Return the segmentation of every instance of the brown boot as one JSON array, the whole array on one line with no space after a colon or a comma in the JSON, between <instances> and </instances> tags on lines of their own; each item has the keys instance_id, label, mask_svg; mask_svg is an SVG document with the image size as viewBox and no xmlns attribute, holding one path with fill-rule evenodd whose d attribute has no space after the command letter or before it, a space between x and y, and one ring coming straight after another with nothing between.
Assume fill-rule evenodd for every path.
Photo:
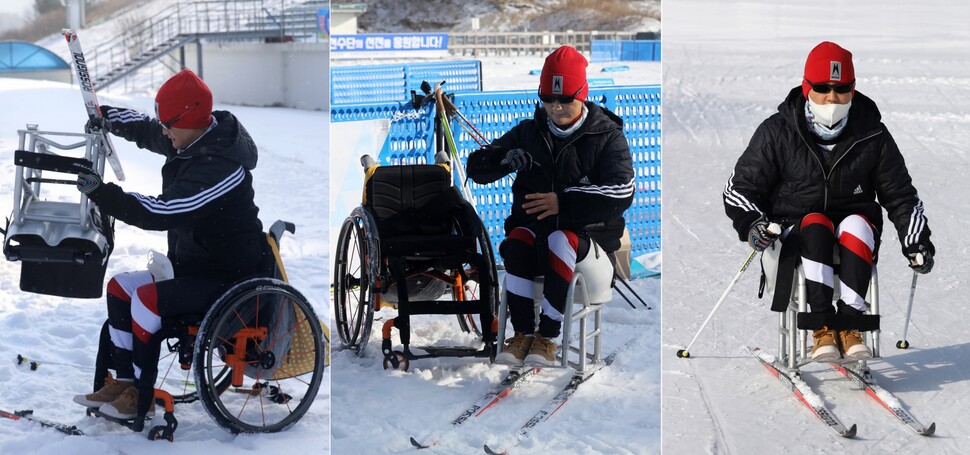
<instances>
[{"instance_id":1,"label":"brown boot","mask_svg":"<svg viewBox=\"0 0 970 455\"><path fill-rule=\"evenodd\" d=\"M133 419L137 417L138 389L131 384L118 398L110 403L102 405L99 410L102 414L119 419ZM154 415L154 411L155 405L153 400L146 416L150 417Z\"/></svg>"},{"instance_id":2,"label":"brown boot","mask_svg":"<svg viewBox=\"0 0 970 455\"><path fill-rule=\"evenodd\" d=\"M98 408L104 404L113 402L129 387L134 383L130 381L117 381L109 373L102 388L95 392L87 394L76 395L72 398L74 402L90 408Z\"/></svg>"},{"instance_id":3,"label":"brown boot","mask_svg":"<svg viewBox=\"0 0 970 455\"><path fill-rule=\"evenodd\" d=\"M812 359L817 362L830 362L838 360L841 356L836 340L837 332L833 330L829 330L826 326L813 332L814 346L812 350Z\"/></svg>"},{"instance_id":4,"label":"brown boot","mask_svg":"<svg viewBox=\"0 0 970 455\"><path fill-rule=\"evenodd\" d=\"M529 351L529 355L525 359L524 363L527 365L538 366L551 366L555 364L556 359L555 354L558 345L551 339L544 337L540 334L536 332L535 338Z\"/></svg>"},{"instance_id":5,"label":"brown boot","mask_svg":"<svg viewBox=\"0 0 970 455\"><path fill-rule=\"evenodd\" d=\"M534 337L531 335L525 335L517 331L514 336L505 340L505 345L501 353L496 356L495 363L513 366L521 366L533 343Z\"/></svg>"},{"instance_id":6,"label":"brown boot","mask_svg":"<svg viewBox=\"0 0 970 455\"><path fill-rule=\"evenodd\" d=\"M864 343L862 335L857 330L844 330L839 332L841 344L841 351L846 362L853 362L865 360L872 358L872 352Z\"/></svg>"}]
</instances>

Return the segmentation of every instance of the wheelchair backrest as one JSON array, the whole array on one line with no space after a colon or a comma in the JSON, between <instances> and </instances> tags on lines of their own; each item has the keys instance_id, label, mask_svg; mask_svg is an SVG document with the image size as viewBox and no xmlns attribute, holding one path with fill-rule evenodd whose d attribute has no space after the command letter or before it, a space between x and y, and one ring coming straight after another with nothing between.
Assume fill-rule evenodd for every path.
<instances>
[{"instance_id":1,"label":"wheelchair backrest","mask_svg":"<svg viewBox=\"0 0 970 455\"><path fill-rule=\"evenodd\" d=\"M463 200L451 183L452 177L448 170L440 165L405 165L403 166L379 166L366 182L364 204L376 218L379 233L383 236L416 235L439 235L451 233L453 224L449 214Z\"/></svg>"},{"instance_id":2,"label":"wheelchair backrest","mask_svg":"<svg viewBox=\"0 0 970 455\"><path fill-rule=\"evenodd\" d=\"M295 224L277 219L266 234L266 238L268 250L261 269L266 271L267 276L288 282L288 280L279 249L280 243L285 232L295 233Z\"/></svg>"}]
</instances>

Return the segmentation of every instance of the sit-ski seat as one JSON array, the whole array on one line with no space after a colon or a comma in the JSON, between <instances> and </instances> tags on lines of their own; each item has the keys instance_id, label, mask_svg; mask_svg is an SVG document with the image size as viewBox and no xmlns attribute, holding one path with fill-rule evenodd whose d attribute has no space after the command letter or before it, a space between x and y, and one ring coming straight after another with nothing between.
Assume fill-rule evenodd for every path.
<instances>
[{"instance_id":1,"label":"sit-ski seat","mask_svg":"<svg viewBox=\"0 0 970 455\"><path fill-rule=\"evenodd\" d=\"M55 179L43 177L44 171L76 175L74 164L92 165L98 172L104 172L103 137L99 134L44 132L29 124L27 130L19 130L19 146L15 154L14 208L4 233L3 252L8 261L22 262L20 288L26 292L76 298L96 298L102 295L104 277L108 258L113 248L113 219L102 215L86 196L78 192L76 202L42 199L42 183L52 184L75 185L75 179ZM51 149L72 150L84 147L84 157L63 156L53 153ZM64 144L50 139L57 136L80 139L76 143Z\"/></svg>"},{"instance_id":2,"label":"sit-ski seat","mask_svg":"<svg viewBox=\"0 0 970 455\"><path fill-rule=\"evenodd\" d=\"M868 312L862 315L848 316L839 314L815 313L810 312L807 300L806 281L804 272L800 262L793 271L794 276L787 306L779 315L778 340L778 360L793 371L806 364L813 362L810 352L813 345L808 341L810 331L821 328L825 326L835 330L854 328L863 334L866 344L872 351L873 358L880 358L880 314L877 265L873 264L871 277L867 294ZM775 292L786 292L775 288L781 252L780 242L776 242L776 246L766 249L761 257L765 283L765 289L769 295L773 296ZM838 271L840 263L837 245L833 258L833 267L835 268L833 301L839 300Z\"/></svg>"},{"instance_id":3,"label":"sit-ski seat","mask_svg":"<svg viewBox=\"0 0 970 455\"><path fill-rule=\"evenodd\" d=\"M563 314L561 343L557 352L556 366L563 368L570 367L574 368L578 376L584 376L602 365L602 310L613 298L614 259L593 241L587 256L576 264L572 278L567 288L566 303ZM508 319L508 304L505 284L503 280L499 309L498 352L502 351ZM533 279L533 302L535 310L535 323L537 327L543 296L544 276L538 276ZM588 343L591 339L593 346L589 350ZM592 328L588 322L592 315ZM577 321L579 325L578 330L574 325Z\"/></svg>"}]
</instances>

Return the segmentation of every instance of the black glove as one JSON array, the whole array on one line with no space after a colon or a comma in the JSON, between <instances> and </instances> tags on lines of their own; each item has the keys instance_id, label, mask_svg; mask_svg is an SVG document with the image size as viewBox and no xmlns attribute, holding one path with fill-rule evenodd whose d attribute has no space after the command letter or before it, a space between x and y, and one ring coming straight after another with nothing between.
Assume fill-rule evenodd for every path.
<instances>
[{"instance_id":1,"label":"black glove","mask_svg":"<svg viewBox=\"0 0 970 455\"><path fill-rule=\"evenodd\" d=\"M508 166L513 172L519 172L530 169L532 164L532 158L529 153L521 149L516 148L508 151L500 164Z\"/></svg>"},{"instance_id":2,"label":"black glove","mask_svg":"<svg viewBox=\"0 0 970 455\"><path fill-rule=\"evenodd\" d=\"M775 233L768 231L769 223L765 218L760 218L750 225L748 236L748 244L756 251L761 252L771 245L778 237L779 233Z\"/></svg>"},{"instance_id":3,"label":"black glove","mask_svg":"<svg viewBox=\"0 0 970 455\"><path fill-rule=\"evenodd\" d=\"M77 172L77 189L86 195L90 195L96 191L102 184L102 176L92 168L91 165L83 164L74 164L73 166Z\"/></svg>"},{"instance_id":4,"label":"black glove","mask_svg":"<svg viewBox=\"0 0 970 455\"><path fill-rule=\"evenodd\" d=\"M933 257L935 249L928 239L920 243L912 244L905 248L905 253L910 262L908 266L918 273L923 274L929 273L932 269L934 265L934 261Z\"/></svg>"},{"instance_id":5,"label":"black glove","mask_svg":"<svg viewBox=\"0 0 970 455\"><path fill-rule=\"evenodd\" d=\"M100 117L90 117L85 125L85 132L88 133L102 131L106 133L110 133L112 129L112 125L108 119L108 114L109 110L116 110L118 109L105 105L99 106L100 113Z\"/></svg>"},{"instance_id":6,"label":"black glove","mask_svg":"<svg viewBox=\"0 0 970 455\"><path fill-rule=\"evenodd\" d=\"M86 133L100 132L109 133L111 132L111 124L107 118L101 117L90 117L86 123L84 129Z\"/></svg>"}]
</instances>

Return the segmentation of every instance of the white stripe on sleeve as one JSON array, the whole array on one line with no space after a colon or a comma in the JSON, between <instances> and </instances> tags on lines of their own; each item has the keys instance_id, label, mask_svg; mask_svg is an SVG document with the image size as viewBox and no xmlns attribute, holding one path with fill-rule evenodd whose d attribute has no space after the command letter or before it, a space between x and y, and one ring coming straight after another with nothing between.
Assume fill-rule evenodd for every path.
<instances>
[{"instance_id":1,"label":"white stripe on sleeve","mask_svg":"<svg viewBox=\"0 0 970 455\"><path fill-rule=\"evenodd\" d=\"M195 195L186 198L176 199L165 201L150 196L146 196L136 193L131 193L149 212L160 214L173 214L190 212L199 208L211 201L226 194L243 182L245 175L244 167L240 166L236 171L212 187Z\"/></svg>"}]
</instances>

